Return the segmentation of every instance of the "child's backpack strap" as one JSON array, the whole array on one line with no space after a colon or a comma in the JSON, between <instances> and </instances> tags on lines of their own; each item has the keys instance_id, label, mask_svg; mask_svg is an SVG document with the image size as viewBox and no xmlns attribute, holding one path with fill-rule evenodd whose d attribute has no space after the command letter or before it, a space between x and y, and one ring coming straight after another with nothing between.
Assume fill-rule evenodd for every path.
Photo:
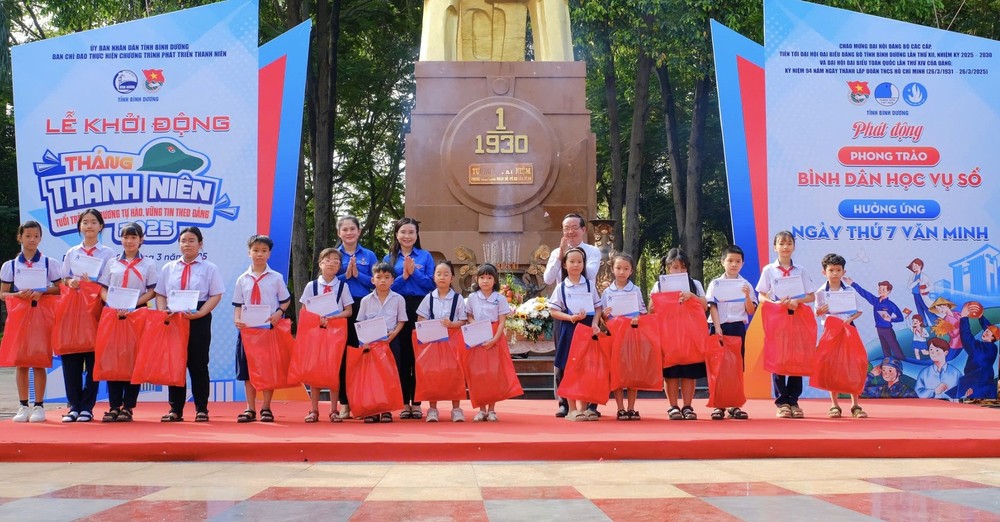
<instances>
[{"instance_id":1,"label":"child's backpack strap","mask_svg":"<svg viewBox=\"0 0 1000 522\"><path fill-rule=\"evenodd\" d=\"M565 281L560 285L560 289L564 313L572 314L571 313L568 306L565 289Z\"/></svg>"},{"instance_id":2,"label":"child's backpack strap","mask_svg":"<svg viewBox=\"0 0 1000 522\"><path fill-rule=\"evenodd\" d=\"M312 282L314 296L319 296L319 289L318 280L314 279Z\"/></svg>"},{"instance_id":3,"label":"child's backpack strap","mask_svg":"<svg viewBox=\"0 0 1000 522\"><path fill-rule=\"evenodd\" d=\"M338 290L337 297L336 297L338 304L341 302L341 297L343 293L344 289L347 285L342 281L341 280L341 284Z\"/></svg>"},{"instance_id":4,"label":"child's backpack strap","mask_svg":"<svg viewBox=\"0 0 1000 522\"><path fill-rule=\"evenodd\" d=\"M459 297L457 293L457 291L453 297L453 299L450 313L449 320L453 322L455 319L455 315L457 307L457 305Z\"/></svg>"},{"instance_id":5,"label":"child's backpack strap","mask_svg":"<svg viewBox=\"0 0 1000 522\"><path fill-rule=\"evenodd\" d=\"M431 320L435 319L434 312L434 299L433 295L434 291L433 291L427 295L430 297L429 302L429 315L428 319L432 319Z\"/></svg>"}]
</instances>

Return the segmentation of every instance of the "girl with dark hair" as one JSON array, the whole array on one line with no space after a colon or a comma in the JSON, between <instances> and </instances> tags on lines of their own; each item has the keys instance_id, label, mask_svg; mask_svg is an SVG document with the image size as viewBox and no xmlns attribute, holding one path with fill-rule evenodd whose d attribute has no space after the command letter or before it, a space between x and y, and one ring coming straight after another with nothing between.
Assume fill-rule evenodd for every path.
<instances>
[{"instance_id":1,"label":"girl with dark hair","mask_svg":"<svg viewBox=\"0 0 1000 522\"><path fill-rule=\"evenodd\" d=\"M38 222L29 220L18 227L16 238L21 245L21 251L14 259L4 262L0 270L0 299L14 298L37 302L43 294L54 295L58 294L58 284L60 280L60 269L57 261L42 255L38 248L42 238L42 227ZM47 378L46 368L40 367L31 368L19 366L16 369L16 385L20 404L17 412L13 418L13 422L42 422L46 420L43 401ZM19 276L27 270L39 270L45 270L45 279L48 283L44 289L19 286ZM29 369L34 375L35 403L29 407Z\"/></svg>"},{"instance_id":2,"label":"girl with dark hair","mask_svg":"<svg viewBox=\"0 0 1000 522\"><path fill-rule=\"evenodd\" d=\"M210 389L210 378L208 369L211 340L212 311L220 302L225 289L217 266L202 257L203 236L199 228L191 226L182 230L179 237L179 246L181 258L168 263L161 269L155 289L157 309L167 310L167 296L171 290L197 290L199 294L196 311L181 312L190 320L190 331L187 349L187 365L196 412L195 422L207 422L209 418L207 407ZM161 422L183 422L183 412L186 401L186 387L170 386L168 398L170 411L161 418Z\"/></svg>"},{"instance_id":3,"label":"girl with dark hair","mask_svg":"<svg viewBox=\"0 0 1000 522\"><path fill-rule=\"evenodd\" d=\"M667 417L672 420L696 420L697 416L691 405L694 395L696 379L707 377L705 362L672 366L663 369L663 374L666 394L670 404ZM690 261L686 254L678 248L671 248L661 261L661 274L687 274L690 265ZM704 308L708 308L704 290L700 281L693 280L688 274L689 291L681 292L679 299L682 303L689 299L696 299ZM651 293L656 293L660 291L659 280L654 286ZM680 398L683 402L683 407L678 408L678 386L680 390Z\"/></svg>"},{"instance_id":4,"label":"girl with dark hair","mask_svg":"<svg viewBox=\"0 0 1000 522\"><path fill-rule=\"evenodd\" d=\"M116 257L113 249L100 243L100 234L105 227L105 222L100 212L95 209L87 209L79 215L77 223L78 231L82 239L81 244L71 247L66 253L63 263L63 272L67 286L75 289L79 287L81 281L97 281L104 271L108 261ZM61 355L61 359L68 411L62 418L62 422L88 422L92 420L99 386L99 382L94 382L93 375L95 353L92 346L90 351Z\"/></svg>"},{"instance_id":5,"label":"girl with dark hair","mask_svg":"<svg viewBox=\"0 0 1000 522\"><path fill-rule=\"evenodd\" d=\"M110 287L132 289L140 291L136 307L145 307L147 302L155 297L155 288L159 273L154 261L140 253L140 248L143 242L144 234L142 227L136 223L129 223L120 228L120 239L124 250L114 259L108 262L98 282L102 285L101 298L107 302ZM132 384L128 381L107 381L109 409L102 418L102 422L129 422L133 420L133 410L136 406L140 388L139 384ZM110 320L115 321L126 316L129 310L118 310L118 315L102 315L101 322Z\"/></svg>"}]
</instances>

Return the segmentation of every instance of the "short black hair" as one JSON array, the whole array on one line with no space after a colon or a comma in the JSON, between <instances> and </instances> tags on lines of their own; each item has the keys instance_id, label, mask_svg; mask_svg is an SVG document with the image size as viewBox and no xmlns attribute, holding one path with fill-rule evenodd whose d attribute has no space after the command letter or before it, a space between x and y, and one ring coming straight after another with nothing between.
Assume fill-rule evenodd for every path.
<instances>
[{"instance_id":1,"label":"short black hair","mask_svg":"<svg viewBox=\"0 0 1000 522\"><path fill-rule=\"evenodd\" d=\"M734 254L739 255L742 260L745 260L745 255L743 249L736 245L732 244L723 248L721 255L721 260L725 260L726 257L730 254Z\"/></svg>"},{"instance_id":2,"label":"short black hair","mask_svg":"<svg viewBox=\"0 0 1000 522\"><path fill-rule=\"evenodd\" d=\"M256 244L262 244L268 247L269 250L273 250L274 242L268 236L255 234L250 236L248 240L247 245L248 249L252 248Z\"/></svg>"},{"instance_id":3,"label":"short black hair","mask_svg":"<svg viewBox=\"0 0 1000 522\"><path fill-rule=\"evenodd\" d=\"M383 261L375 264L372 268L372 272L373 276L378 273L388 273L395 276L395 271L393 265Z\"/></svg>"},{"instance_id":4,"label":"short black hair","mask_svg":"<svg viewBox=\"0 0 1000 522\"><path fill-rule=\"evenodd\" d=\"M846 259L840 255L833 253L831 253L824 256L821 261L822 268L825 269L831 265L837 266L846 267Z\"/></svg>"}]
</instances>

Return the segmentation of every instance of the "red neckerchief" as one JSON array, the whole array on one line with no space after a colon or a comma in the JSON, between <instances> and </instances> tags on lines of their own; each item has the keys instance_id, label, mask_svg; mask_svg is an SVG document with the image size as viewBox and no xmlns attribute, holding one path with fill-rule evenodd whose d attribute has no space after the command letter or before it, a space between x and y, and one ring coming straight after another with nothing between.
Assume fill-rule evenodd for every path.
<instances>
[{"instance_id":1,"label":"red neckerchief","mask_svg":"<svg viewBox=\"0 0 1000 522\"><path fill-rule=\"evenodd\" d=\"M89 248L83 247L82 244L80 250L84 252L87 256L92 257L94 256L94 252L97 250L98 246L94 245L96 246Z\"/></svg>"},{"instance_id":2,"label":"red neckerchief","mask_svg":"<svg viewBox=\"0 0 1000 522\"><path fill-rule=\"evenodd\" d=\"M140 281L144 281L140 272L134 267L142 260L141 256L137 254L132 261L127 261L124 256L118 260L125 267L122 284L122 287L128 288L129 276L129 272L133 272Z\"/></svg>"},{"instance_id":3,"label":"red neckerchief","mask_svg":"<svg viewBox=\"0 0 1000 522\"><path fill-rule=\"evenodd\" d=\"M251 272L251 278L253 281L253 286L251 291L250 302L251 305L257 305L261 304L261 294L259 286L259 282L268 274L267 270L258 277L254 277Z\"/></svg>"},{"instance_id":4,"label":"red neckerchief","mask_svg":"<svg viewBox=\"0 0 1000 522\"><path fill-rule=\"evenodd\" d=\"M190 279L191 271L191 267L198 262L193 260L191 263L184 262L182 259L181 263L184 267L181 276L180 290L186 290Z\"/></svg>"}]
</instances>

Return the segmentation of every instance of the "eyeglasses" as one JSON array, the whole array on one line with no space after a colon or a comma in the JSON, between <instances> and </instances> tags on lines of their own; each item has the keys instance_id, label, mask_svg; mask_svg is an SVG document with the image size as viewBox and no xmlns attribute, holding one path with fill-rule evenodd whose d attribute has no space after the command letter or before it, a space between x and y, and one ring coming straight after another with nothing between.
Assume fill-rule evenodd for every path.
<instances>
[{"instance_id":1,"label":"eyeglasses","mask_svg":"<svg viewBox=\"0 0 1000 522\"><path fill-rule=\"evenodd\" d=\"M582 229L580 226L572 226L568 227L563 227L562 231L567 232L573 232L578 231Z\"/></svg>"}]
</instances>

